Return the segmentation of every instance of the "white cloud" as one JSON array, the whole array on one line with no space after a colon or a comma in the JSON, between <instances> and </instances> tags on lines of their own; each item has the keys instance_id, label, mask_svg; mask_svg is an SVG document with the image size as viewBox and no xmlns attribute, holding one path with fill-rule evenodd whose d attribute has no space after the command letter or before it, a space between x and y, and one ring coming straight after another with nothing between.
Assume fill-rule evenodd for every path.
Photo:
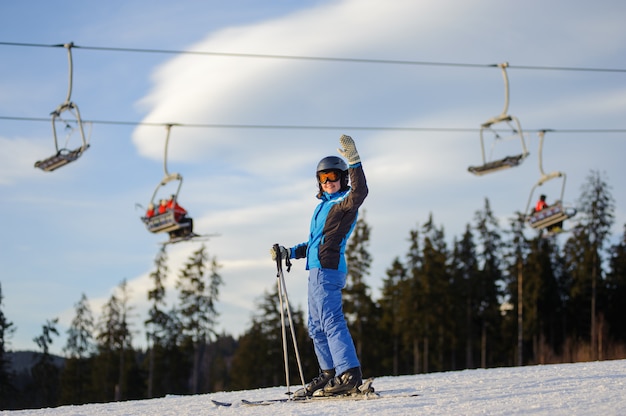
<instances>
[{"instance_id":1,"label":"white cloud","mask_svg":"<svg viewBox=\"0 0 626 416\"><path fill-rule=\"evenodd\" d=\"M10 138L0 137L0 147L2 150L0 153L0 185L13 185L20 182L25 179L30 179L39 176L42 172L34 167L34 163L39 160L45 159L54 153L53 143L52 138L46 147L41 141L34 141L33 139L21 137L15 138Z\"/></svg>"}]
</instances>

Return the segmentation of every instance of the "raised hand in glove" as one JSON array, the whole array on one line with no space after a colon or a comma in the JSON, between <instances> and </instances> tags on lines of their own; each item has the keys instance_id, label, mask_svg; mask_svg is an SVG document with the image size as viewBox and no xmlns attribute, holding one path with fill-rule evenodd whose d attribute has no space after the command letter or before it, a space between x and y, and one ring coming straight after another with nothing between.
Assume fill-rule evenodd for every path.
<instances>
[{"instance_id":1,"label":"raised hand in glove","mask_svg":"<svg viewBox=\"0 0 626 416\"><path fill-rule=\"evenodd\" d=\"M360 158L355 145L354 141L351 137L346 135L342 135L339 140L340 144L342 148L337 150L343 157L347 159L349 165L354 165L360 162Z\"/></svg>"},{"instance_id":2,"label":"raised hand in glove","mask_svg":"<svg viewBox=\"0 0 626 416\"><path fill-rule=\"evenodd\" d=\"M284 259L288 259L290 256L290 250L283 246L279 246L280 256L281 260ZM270 250L271 256L273 261L276 261L276 251L274 247L273 246Z\"/></svg>"}]
</instances>

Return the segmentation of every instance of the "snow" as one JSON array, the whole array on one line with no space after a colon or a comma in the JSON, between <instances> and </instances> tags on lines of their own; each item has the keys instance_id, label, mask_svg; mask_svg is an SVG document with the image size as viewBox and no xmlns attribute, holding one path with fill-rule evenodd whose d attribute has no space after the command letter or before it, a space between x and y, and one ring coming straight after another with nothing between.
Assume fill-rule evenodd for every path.
<instances>
[{"instance_id":1,"label":"snow","mask_svg":"<svg viewBox=\"0 0 626 416\"><path fill-rule=\"evenodd\" d=\"M394 377L383 377L375 379L374 386L383 396L373 400L329 400L300 403L296 402L278 403L267 406L246 407L237 402L242 399L255 400L285 398L286 387L278 387L246 391L220 392L203 395L185 396L169 396L157 399L57 407L59 408L0 412L1 415L92 416L118 416L151 415L170 416L225 415L374 415L413 415L417 414L438 415L510 415L514 414L535 415L626 415L626 360L531 366L509 368L483 369ZM231 407L216 407L211 400L234 402ZM385 394L405 394L416 393L417 397L398 397L384 398ZM298 387L291 386L291 391Z\"/></svg>"}]
</instances>

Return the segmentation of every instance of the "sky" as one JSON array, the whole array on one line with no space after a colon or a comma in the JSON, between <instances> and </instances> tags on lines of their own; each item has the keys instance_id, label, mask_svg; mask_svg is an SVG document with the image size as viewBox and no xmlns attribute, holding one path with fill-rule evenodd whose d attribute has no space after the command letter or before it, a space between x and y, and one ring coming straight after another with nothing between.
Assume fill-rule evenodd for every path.
<instances>
[{"instance_id":1,"label":"sky","mask_svg":"<svg viewBox=\"0 0 626 416\"><path fill-rule=\"evenodd\" d=\"M626 3L617 0L526 2L427 0L382 2L375 0L175 1L134 1L101 3L70 1L0 1L0 182L2 225L0 256L3 311L16 328L8 346L11 350L36 349L34 339L48 320L59 319L51 351L61 353L76 304L85 293L97 318L103 305L125 280L130 290L135 347L144 345L143 326L155 257L167 235L149 233L139 218L164 174L166 124L172 123L166 167L184 178L178 199L194 220L195 232L212 236L203 244L222 267L218 330L238 337L249 327L257 302L276 286L276 268L268 253L275 242L289 247L307 240L310 216L317 202L314 170L320 158L336 154L342 133L354 137L371 190L360 212L371 228L370 250L373 260L367 281L376 299L388 267L407 252L409 232L432 218L450 241L461 236L487 198L502 227L508 229L508 220L544 192L550 202L559 197L564 182L564 202L574 208L590 172L599 171L609 184L616 205L613 239L620 239L626 219L626 188L620 185L626 148L626 30L623 25ZM479 126L504 111L505 93L502 70L495 65L508 61L509 101L506 113L519 119L529 155L519 167L479 177L468 173L466 168L483 164ZM74 42L71 101L79 107L90 148L78 160L51 173L34 168L34 163L55 153L50 114L68 95L68 61L66 48L24 45L59 45ZM175 279L181 267L202 242L189 242L168 246L168 306L175 304ZM502 126L500 141L485 137L486 160L522 153L522 141ZM291 306L306 310L306 272L301 259L285 277ZM532 192L542 172L564 172L566 181L555 179ZM58 140L72 148L81 145L76 131L68 137L61 128ZM549 129L540 153L538 130ZM279 56L335 59L286 59Z\"/></svg>"},{"instance_id":2,"label":"sky","mask_svg":"<svg viewBox=\"0 0 626 416\"><path fill-rule=\"evenodd\" d=\"M31 416L74 416L85 415L98 416L173 415L177 416L214 415L335 415L356 414L413 415L417 414L440 415L523 415L569 416L598 414L603 415L623 415L626 410L626 400L623 393L626 381L626 360L584 363L530 366L511 368L483 369L393 377L382 377L374 380L373 387L380 394L380 398L371 400L351 400L278 403L264 406L243 406L241 400L268 400L284 398L287 390L284 386L246 391L222 392L200 395L176 396L172 395L157 399L57 407L45 409L0 412L0 414ZM233 403L230 407L216 406L211 400ZM289 391L293 392L298 386L290 386ZM391 397L395 396L418 395L410 397Z\"/></svg>"}]
</instances>

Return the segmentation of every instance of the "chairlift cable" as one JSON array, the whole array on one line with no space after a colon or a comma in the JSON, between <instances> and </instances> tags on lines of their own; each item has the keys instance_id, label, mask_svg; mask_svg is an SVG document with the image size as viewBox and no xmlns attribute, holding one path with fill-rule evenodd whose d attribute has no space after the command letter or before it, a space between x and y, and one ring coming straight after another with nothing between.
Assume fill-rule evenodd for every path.
<instances>
[{"instance_id":1,"label":"chairlift cable","mask_svg":"<svg viewBox=\"0 0 626 416\"><path fill-rule=\"evenodd\" d=\"M479 132L481 128L465 127L412 127L382 126L350 126L278 125L241 124L189 123L175 123L177 127L198 128L252 129L319 130L345 130L376 131L398 131L431 132L448 132L471 133ZM549 131L555 133L565 133L569 134L580 133L609 134L607 133L626 133L626 128L622 129L561 129L557 128L547 130L544 128L540 129L523 129L527 133L537 133L541 131ZM173 123L136 121L106 120L81 120L86 123L105 125L136 126L162 127ZM8 116L0 116L0 120L17 121L51 122L49 118L33 117Z\"/></svg>"},{"instance_id":2,"label":"chairlift cable","mask_svg":"<svg viewBox=\"0 0 626 416\"><path fill-rule=\"evenodd\" d=\"M185 54L196 55L218 56L248 58L276 59L293 60L326 61L360 63L419 66L440 66L455 67L478 68L491 68L499 65L497 64L479 64L456 62L448 62L378 59L362 58L309 56L265 54L221 52L182 50L175 50L148 48L98 47L100 46L76 45L72 47L86 50L120 52L139 53L151 53L181 55ZM618 68L583 67L551 66L531 65L507 65L512 69L554 71L602 72L619 73L626 73L626 69ZM0 42L0 46L37 47L63 47L65 44L50 44L30 43L8 42Z\"/></svg>"}]
</instances>

